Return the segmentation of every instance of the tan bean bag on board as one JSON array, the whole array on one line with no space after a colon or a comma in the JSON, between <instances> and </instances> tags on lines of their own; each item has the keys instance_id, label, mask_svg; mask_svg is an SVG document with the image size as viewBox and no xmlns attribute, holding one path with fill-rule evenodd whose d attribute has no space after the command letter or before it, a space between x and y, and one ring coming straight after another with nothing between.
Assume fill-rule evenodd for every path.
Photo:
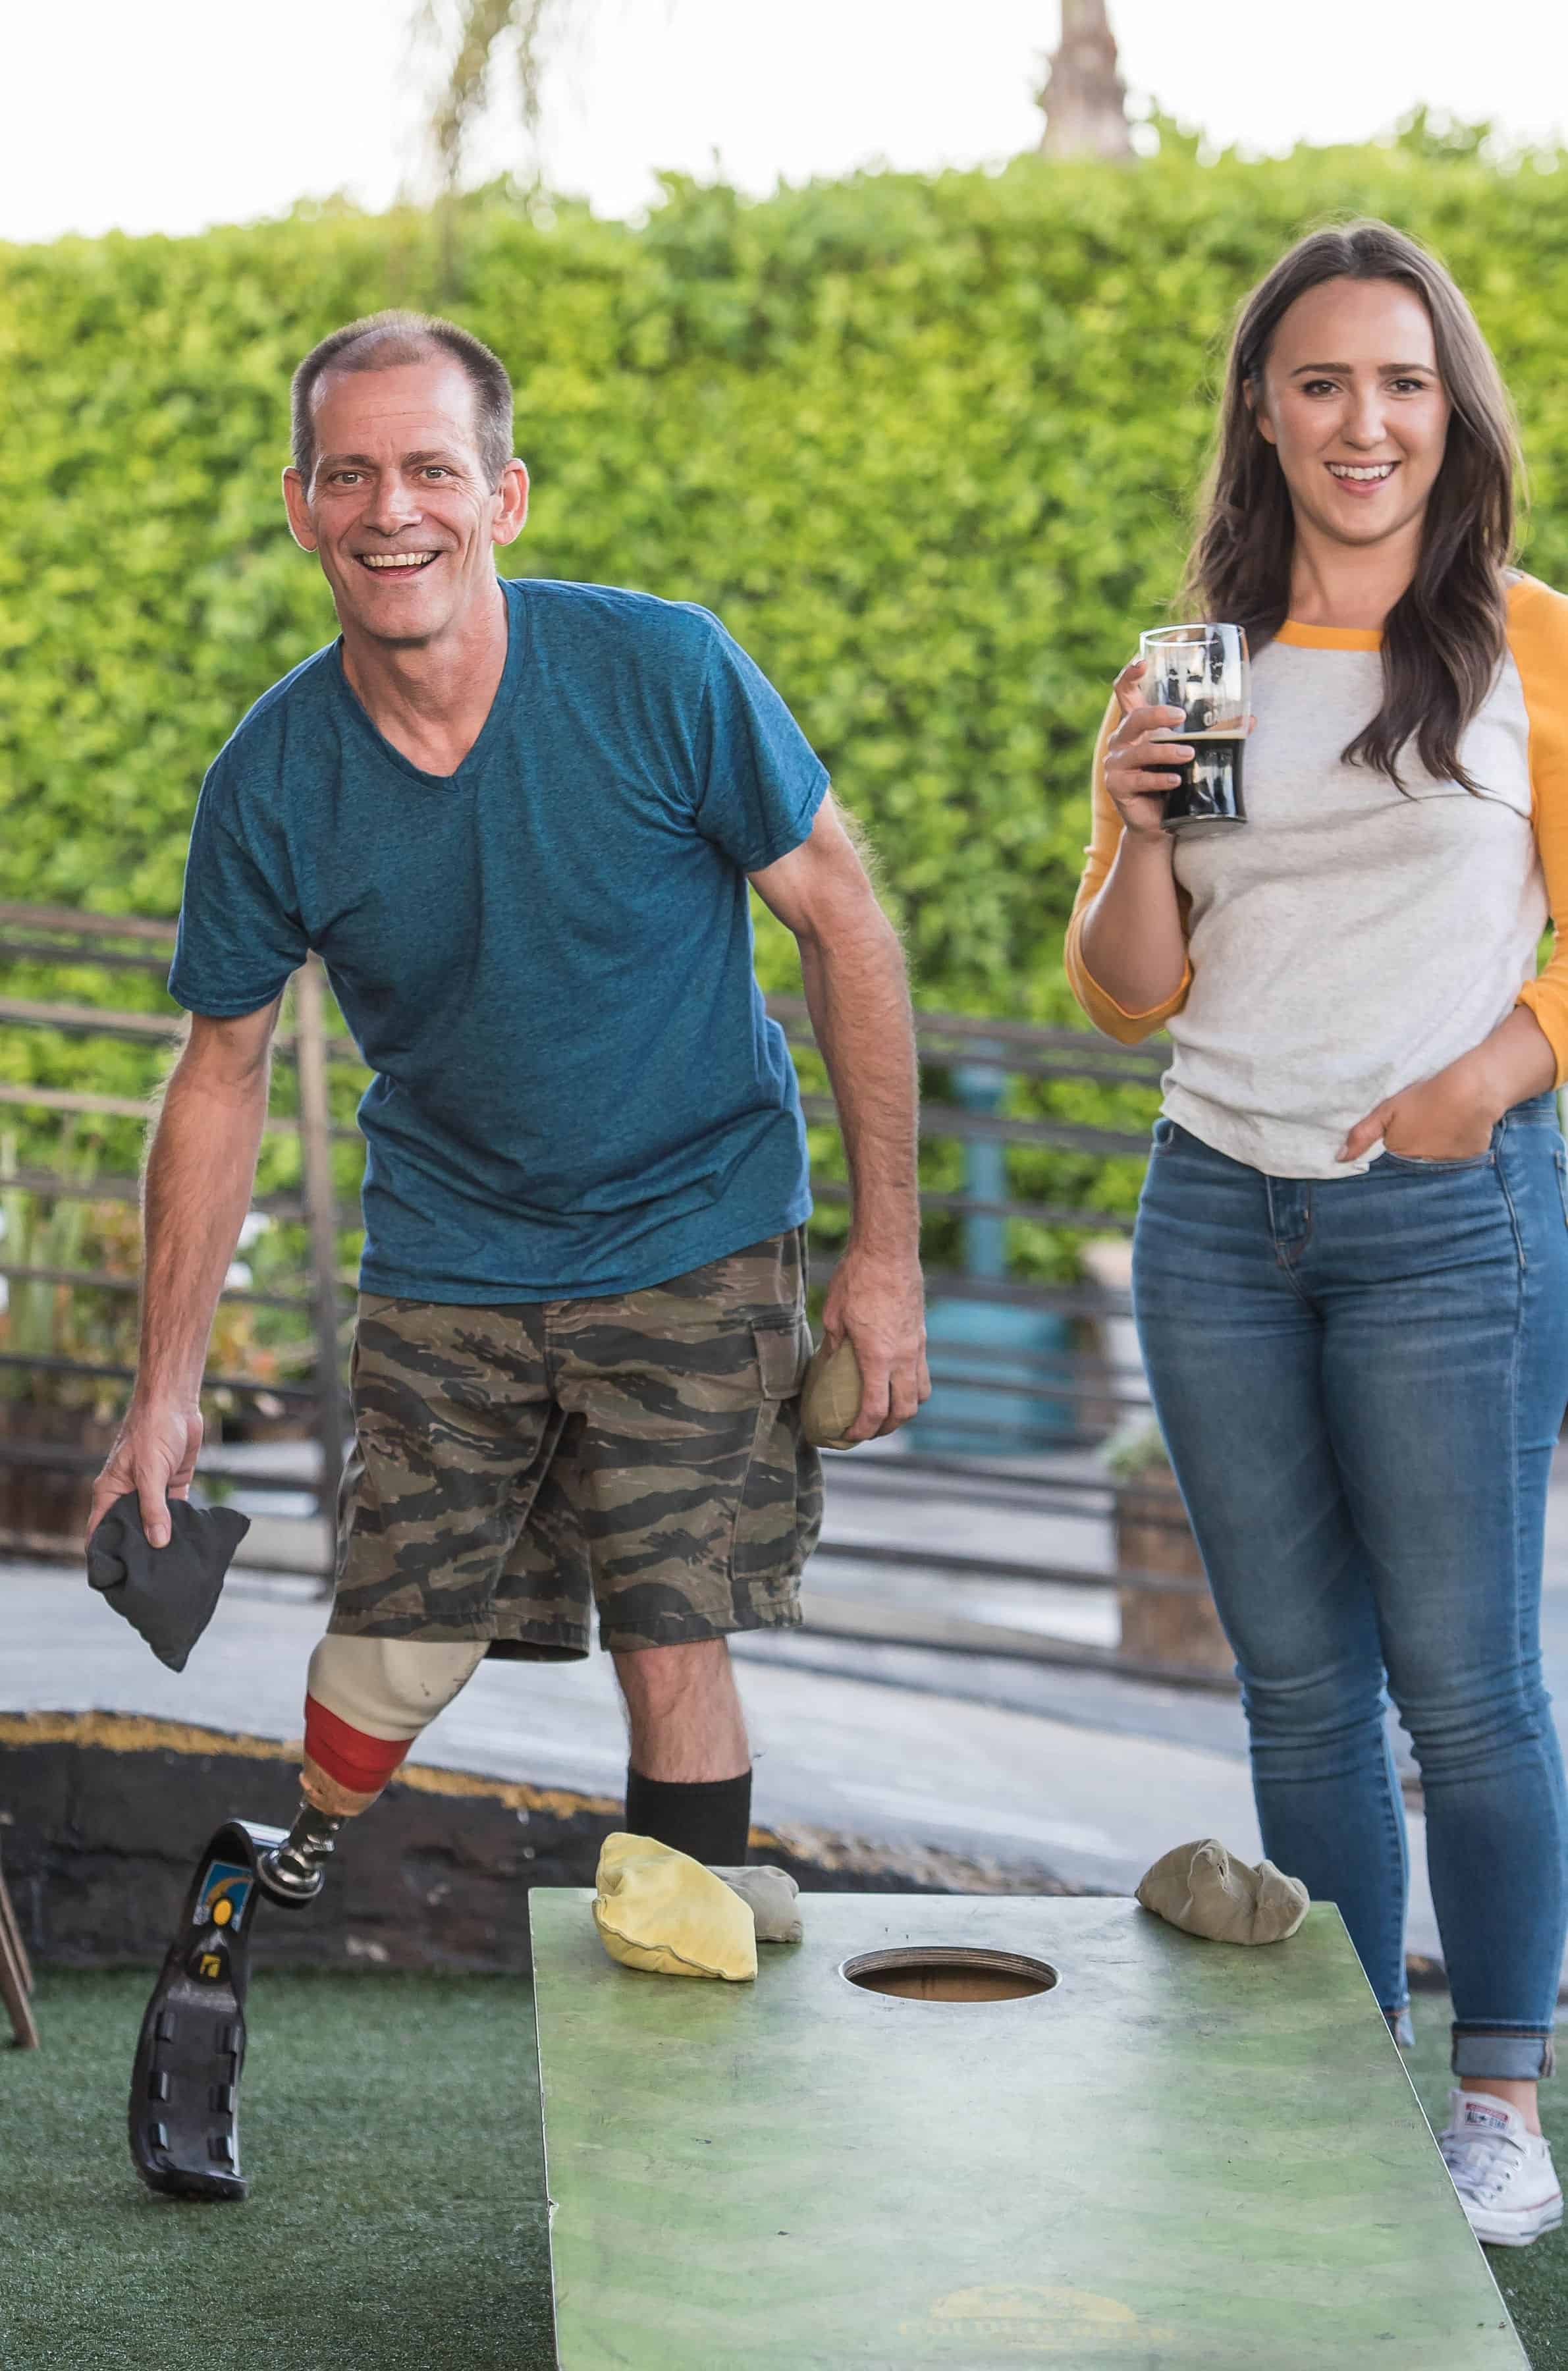
<instances>
[{"instance_id":1,"label":"tan bean bag on board","mask_svg":"<svg viewBox=\"0 0 1568 2371\"><path fill-rule=\"evenodd\" d=\"M1218 1841L1211 1838L1180 1845L1162 1856L1145 1875L1136 1891L1139 1904L1186 1933L1208 1939L1245 1945L1266 1944L1288 1938L1299 1928L1309 1906L1309 1891L1299 1879L1285 1875L1266 1858L1254 1867L1237 1858Z\"/></svg>"},{"instance_id":2,"label":"tan bean bag on board","mask_svg":"<svg viewBox=\"0 0 1568 2371\"><path fill-rule=\"evenodd\" d=\"M794 1878L773 1865L760 1864L743 1867L714 1867L710 1871L744 1902L753 1913L757 1943L795 1944L802 1940L803 1927L798 1905L800 1888Z\"/></svg>"}]
</instances>

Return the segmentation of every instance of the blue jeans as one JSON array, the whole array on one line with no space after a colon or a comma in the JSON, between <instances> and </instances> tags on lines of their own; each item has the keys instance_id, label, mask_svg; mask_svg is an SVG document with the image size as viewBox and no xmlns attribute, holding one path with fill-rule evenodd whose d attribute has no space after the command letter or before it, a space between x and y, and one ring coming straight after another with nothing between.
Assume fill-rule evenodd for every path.
<instances>
[{"instance_id":1,"label":"blue jeans","mask_svg":"<svg viewBox=\"0 0 1568 2371\"><path fill-rule=\"evenodd\" d=\"M1539 1622L1546 1486L1568 1392L1568 1161L1550 1093L1507 1113L1482 1157L1434 1163L1385 1153L1363 1174L1330 1181L1273 1179L1209 1148L1167 1118L1159 1121L1134 1243L1134 1309L1156 1407L1241 1681L1260 1824L1267 1856L1339 1909L1384 2011L1405 2002L1406 1827L1386 1731L1387 1690L1399 1708L1423 1774L1430 1880L1455 2010L1453 2068L1469 2076L1528 2079L1552 2070L1551 2035L1568 1910L1568 1811L1561 1754L1539 1670Z\"/></svg>"}]
</instances>

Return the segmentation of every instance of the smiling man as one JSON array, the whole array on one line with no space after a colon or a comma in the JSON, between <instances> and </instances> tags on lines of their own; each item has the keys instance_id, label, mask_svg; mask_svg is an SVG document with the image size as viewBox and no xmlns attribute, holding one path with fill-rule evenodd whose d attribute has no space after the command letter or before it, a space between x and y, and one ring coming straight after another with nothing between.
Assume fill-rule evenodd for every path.
<instances>
[{"instance_id":1,"label":"smiling man","mask_svg":"<svg viewBox=\"0 0 1568 2371\"><path fill-rule=\"evenodd\" d=\"M288 522L329 581L342 632L258 701L209 771L194 822L171 991L195 1016L148 1155L144 1340L134 1397L93 1510L134 1489L155 1546L196 1468L203 1359L217 1295L247 1208L267 1101L268 1047L287 977L316 949L374 1080L363 1099L365 1239L353 1371L354 1442L341 1499L335 1608L310 1667L302 1816L271 1876L280 1891L314 1891L338 1822L372 1803L411 1742L485 1658L583 1655L594 1600L629 1711L628 1826L712 1863L745 1857L750 1755L724 1642L732 1630L797 1622L799 1575L820 1523L820 1470L801 1432L807 1174L801 1105L787 1047L755 983L747 881L797 937L812 1016L837 1097L854 1187L853 1228L826 1299L824 1332L853 1343L865 1386L854 1438L892 1431L927 1394L915 1186L916 1069L902 955L812 751L763 674L703 608L599 586L497 577L494 553L524 528L529 481L512 450L512 390L497 357L452 323L386 313L327 337L295 373Z\"/></svg>"}]
</instances>

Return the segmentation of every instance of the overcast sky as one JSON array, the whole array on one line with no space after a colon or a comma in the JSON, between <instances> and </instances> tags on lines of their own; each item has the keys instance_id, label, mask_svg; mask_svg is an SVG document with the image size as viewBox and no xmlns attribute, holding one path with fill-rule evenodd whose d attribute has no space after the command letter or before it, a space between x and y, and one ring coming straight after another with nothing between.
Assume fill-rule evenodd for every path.
<instances>
[{"instance_id":1,"label":"overcast sky","mask_svg":"<svg viewBox=\"0 0 1568 2371\"><path fill-rule=\"evenodd\" d=\"M0 153L0 239L30 240L114 227L177 232L284 211L294 200L342 191L371 208L389 202L418 156L421 81L408 41L410 0L264 0L243 9L214 0L90 0L53 9L33 3L6 12L6 133ZM1037 142L1041 121L1031 97L1058 26L1055 0L595 0L591 30L567 56L549 86L548 178L607 213L634 214L652 199L659 168L726 176L751 191L880 162L921 170L999 160ZM1555 136L1568 115L1568 9L1558 0L1367 0L1357 9L1314 17L1279 0L1112 0L1128 84L1222 140L1261 150L1372 135L1419 100L1471 118L1493 117L1522 141ZM503 110L487 127L480 162L496 170L517 161L518 145Z\"/></svg>"}]
</instances>

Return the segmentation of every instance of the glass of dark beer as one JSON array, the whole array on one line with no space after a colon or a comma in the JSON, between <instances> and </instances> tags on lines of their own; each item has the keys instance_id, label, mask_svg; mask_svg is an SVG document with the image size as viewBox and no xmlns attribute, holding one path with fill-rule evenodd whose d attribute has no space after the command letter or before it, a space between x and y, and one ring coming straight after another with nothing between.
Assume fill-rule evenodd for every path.
<instances>
[{"instance_id":1,"label":"glass of dark beer","mask_svg":"<svg viewBox=\"0 0 1568 2371\"><path fill-rule=\"evenodd\" d=\"M1181 726L1160 727L1150 738L1191 744L1195 754L1188 763L1170 769L1180 776L1178 786L1167 792L1162 823L1167 830L1184 833L1237 825L1246 821L1242 792L1242 758L1250 716L1250 672L1246 632L1234 625L1195 623L1152 630L1140 636L1140 650L1144 664L1143 694L1147 705L1182 709L1185 721Z\"/></svg>"}]
</instances>

